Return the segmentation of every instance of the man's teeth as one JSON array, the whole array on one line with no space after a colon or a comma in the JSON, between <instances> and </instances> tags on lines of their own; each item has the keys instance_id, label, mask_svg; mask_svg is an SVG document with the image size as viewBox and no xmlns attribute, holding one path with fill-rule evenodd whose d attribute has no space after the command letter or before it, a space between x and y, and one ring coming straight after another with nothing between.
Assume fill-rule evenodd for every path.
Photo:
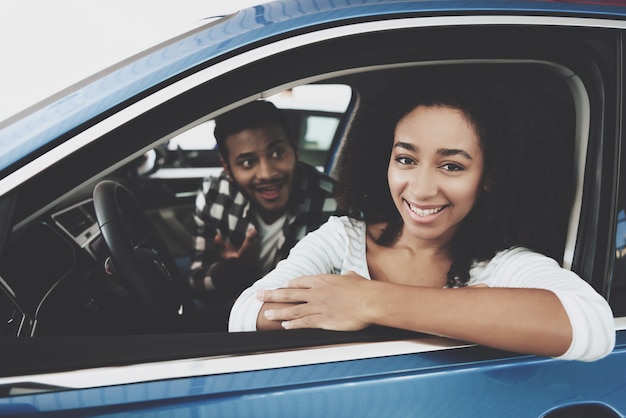
<instances>
[{"instance_id":1,"label":"man's teeth","mask_svg":"<svg viewBox=\"0 0 626 418\"><path fill-rule=\"evenodd\" d=\"M444 208L443 206L438 208L425 209L421 209L409 204L409 206L412 212L413 212L419 216L424 216L422 217L433 215L443 210Z\"/></svg>"},{"instance_id":2,"label":"man's teeth","mask_svg":"<svg viewBox=\"0 0 626 418\"><path fill-rule=\"evenodd\" d=\"M280 186L278 185L274 185L270 186L258 187L257 190L262 191L271 191L276 189Z\"/></svg>"}]
</instances>

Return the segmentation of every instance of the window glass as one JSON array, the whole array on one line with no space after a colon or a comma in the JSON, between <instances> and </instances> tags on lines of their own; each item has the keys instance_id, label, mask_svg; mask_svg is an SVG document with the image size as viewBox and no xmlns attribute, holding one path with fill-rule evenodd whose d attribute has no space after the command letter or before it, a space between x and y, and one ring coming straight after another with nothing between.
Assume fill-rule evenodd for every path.
<instances>
[{"instance_id":1,"label":"window glass","mask_svg":"<svg viewBox=\"0 0 626 418\"><path fill-rule=\"evenodd\" d=\"M316 116L307 116L305 125L304 142L301 149L306 150L327 150L331 147L332 140L336 131L340 121L338 117Z\"/></svg>"},{"instance_id":2,"label":"window glass","mask_svg":"<svg viewBox=\"0 0 626 418\"><path fill-rule=\"evenodd\" d=\"M615 240L615 256L609 301L616 317L626 314L626 204L624 195L626 191L624 188L626 186L622 177L619 195L619 201Z\"/></svg>"},{"instance_id":3,"label":"window glass","mask_svg":"<svg viewBox=\"0 0 626 418\"><path fill-rule=\"evenodd\" d=\"M614 316L619 316L626 315L626 174L622 168L620 176L620 180L618 193L617 218L617 222L615 226L615 260L613 266L613 276L611 280L611 287L609 293L609 300ZM624 157L622 156L621 163L623 169L624 166Z\"/></svg>"},{"instance_id":4,"label":"window glass","mask_svg":"<svg viewBox=\"0 0 626 418\"><path fill-rule=\"evenodd\" d=\"M205 122L180 134L168 142L167 146L169 150L174 150L178 149L187 150L208 150L215 149L216 145L216 141L213 134L215 123L212 119L211 121Z\"/></svg>"},{"instance_id":5,"label":"window glass","mask_svg":"<svg viewBox=\"0 0 626 418\"><path fill-rule=\"evenodd\" d=\"M292 129L292 134L297 136L301 160L308 163L322 168L326 160L326 155L331 146L342 117L350 102L352 94L351 88L346 85L333 84L321 85L304 85L285 90L266 98L266 100L274 103L278 108L283 109L288 122ZM169 141L166 148L170 151L181 151L186 152L216 150L216 141L213 134L215 124L212 119L180 134ZM209 161L219 161L214 158Z\"/></svg>"}]
</instances>

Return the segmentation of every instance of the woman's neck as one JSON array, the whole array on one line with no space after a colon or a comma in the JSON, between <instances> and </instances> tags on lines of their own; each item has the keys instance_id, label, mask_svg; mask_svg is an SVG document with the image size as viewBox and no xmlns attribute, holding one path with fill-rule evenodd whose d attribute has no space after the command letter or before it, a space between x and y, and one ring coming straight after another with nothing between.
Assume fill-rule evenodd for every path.
<instances>
[{"instance_id":1,"label":"woman's neck","mask_svg":"<svg viewBox=\"0 0 626 418\"><path fill-rule=\"evenodd\" d=\"M450 268L451 262L448 246L439 245L435 242L414 239L401 236L389 246L377 244L377 240L384 229L385 224L368 225L367 232L366 254L369 271L372 279L408 285L434 287L444 287L447 280L447 273Z\"/></svg>"}]
</instances>

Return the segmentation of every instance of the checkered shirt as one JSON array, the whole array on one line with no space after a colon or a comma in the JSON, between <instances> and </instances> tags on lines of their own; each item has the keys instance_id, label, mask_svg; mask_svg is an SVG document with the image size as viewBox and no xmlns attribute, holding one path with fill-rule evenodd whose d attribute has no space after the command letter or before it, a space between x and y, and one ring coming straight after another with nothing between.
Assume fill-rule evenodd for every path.
<instances>
[{"instance_id":1,"label":"checkered shirt","mask_svg":"<svg viewBox=\"0 0 626 418\"><path fill-rule=\"evenodd\" d=\"M194 244L194 253L191 266L190 283L197 296L220 293L220 289L210 278L211 269L216 262L218 254L214 244L215 235L219 233L225 241L229 242L238 249L244 241L246 231L251 227L259 230L254 212L255 208L223 171L220 176L205 179L196 199L195 219L197 228ZM285 258L292 247L309 232L315 230L328 220L329 216L338 214L336 202L333 196L335 181L308 164L297 162L292 192L285 222L283 226L272 268L281 260ZM259 278L259 266L250 265L243 274L247 277L237 278L237 292L241 291Z\"/></svg>"}]
</instances>

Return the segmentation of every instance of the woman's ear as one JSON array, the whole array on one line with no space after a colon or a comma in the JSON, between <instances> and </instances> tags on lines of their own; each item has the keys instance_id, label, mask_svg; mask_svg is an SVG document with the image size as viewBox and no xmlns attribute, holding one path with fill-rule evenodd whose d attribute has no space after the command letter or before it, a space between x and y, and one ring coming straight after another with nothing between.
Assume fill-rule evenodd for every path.
<instances>
[{"instance_id":1,"label":"woman's ear","mask_svg":"<svg viewBox=\"0 0 626 418\"><path fill-rule=\"evenodd\" d=\"M493 183L492 180L491 176L486 176L484 180L483 181L483 191L486 192L490 191Z\"/></svg>"}]
</instances>

